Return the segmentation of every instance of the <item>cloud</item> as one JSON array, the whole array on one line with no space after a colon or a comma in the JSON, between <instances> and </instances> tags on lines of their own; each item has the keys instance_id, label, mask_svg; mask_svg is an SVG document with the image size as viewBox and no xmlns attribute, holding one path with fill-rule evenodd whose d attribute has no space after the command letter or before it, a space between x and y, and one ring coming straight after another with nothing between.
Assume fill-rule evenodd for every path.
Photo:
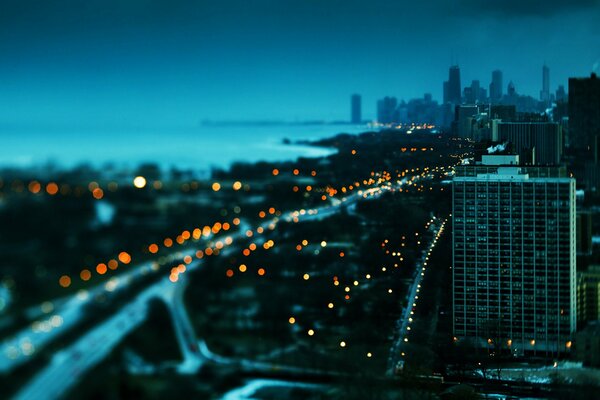
<instances>
[{"instance_id":1,"label":"cloud","mask_svg":"<svg viewBox=\"0 0 600 400\"><path fill-rule=\"evenodd\" d=\"M459 8L470 14L475 14L493 16L522 17L546 17L565 13L587 11L591 10L600 16L600 0L510 0L462 0L457 3Z\"/></svg>"}]
</instances>

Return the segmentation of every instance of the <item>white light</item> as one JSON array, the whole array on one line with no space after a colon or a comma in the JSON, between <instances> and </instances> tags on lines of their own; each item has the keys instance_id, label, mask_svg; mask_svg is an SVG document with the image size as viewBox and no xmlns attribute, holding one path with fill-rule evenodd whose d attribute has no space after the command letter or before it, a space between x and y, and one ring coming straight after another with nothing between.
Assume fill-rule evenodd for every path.
<instances>
[{"instance_id":1,"label":"white light","mask_svg":"<svg viewBox=\"0 0 600 400\"><path fill-rule=\"evenodd\" d=\"M142 176L138 176L133 179L133 184L136 188L140 189L145 187L147 183L146 179Z\"/></svg>"}]
</instances>

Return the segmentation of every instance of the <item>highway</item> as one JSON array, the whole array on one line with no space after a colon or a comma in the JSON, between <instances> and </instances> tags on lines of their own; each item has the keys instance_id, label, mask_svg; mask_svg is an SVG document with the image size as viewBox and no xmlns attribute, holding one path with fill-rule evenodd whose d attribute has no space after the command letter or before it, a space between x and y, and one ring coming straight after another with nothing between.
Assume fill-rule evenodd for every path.
<instances>
[{"instance_id":1,"label":"highway","mask_svg":"<svg viewBox=\"0 0 600 400\"><path fill-rule=\"evenodd\" d=\"M39 372L16 394L15 399L57 398L73 386L84 373L102 361L121 340L145 320L149 301L157 297L165 301L173 318L174 328L184 359L178 367L179 373L195 373L208 358L202 353L185 309L182 298L186 280L182 279L186 274L179 274L180 279L173 283L165 276L143 291L113 316L96 326L70 346L54 354L52 361ZM77 293L63 303L49 318L52 326L50 330L24 329L1 344L0 372L6 372L32 359L35 352L78 323L84 315L84 307L98 295L124 290L136 279L158 269L158 265L152 262L145 262L84 292ZM308 210L290 211L281 216L281 220L298 222L324 219L338 212L342 205L350 207L362 199L375 199L386 191L412 183L421 178L417 175L411 178L404 178L393 184L387 184L358 191L338 200L334 204ZM240 361L240 367L252 370L273 370L273 364L250 361ZM188 255L194 256L194 249L172 253L168 258L170 262ZM274 229L280 219L276 217L261 224L262 229ZM241 224L239 229L230 236L235 239L246 238L246 229L241 229ZM186 266L188 273L200 267L202 260L195 260ZM231 245L222 250L222 255L241 250ZM300 368L276 366L293 372L302 373L308 372Z\"/></svg>"},{"instance_id":2,"label":"highway","mask_svg":"<svg viewBox=\"0 0 600 400\"><path fill-rule=\"evenodd\" d=\"M425 275L428 259L439 238L443 232L447 220L441 221L437 219L437 224L431 224L430 229L438 228L426 251L423 251L422 257L415 265L414 277L406 296L407 304L396 324L397 328L396 339L392 344L388 361L387 375L392 376L396 374L397 369L403 365L403 361L404 353L403 349L409 341L410 325L413 321L414 311L417 303L422 281Z\"/></svg>"}]
</instances>

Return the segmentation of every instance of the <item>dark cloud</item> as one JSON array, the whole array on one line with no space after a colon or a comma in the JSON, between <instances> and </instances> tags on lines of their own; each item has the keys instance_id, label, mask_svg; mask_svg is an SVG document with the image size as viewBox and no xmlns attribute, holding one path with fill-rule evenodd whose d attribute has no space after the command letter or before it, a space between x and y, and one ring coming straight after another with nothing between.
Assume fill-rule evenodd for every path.
<instances>
[{"instance_id":1,"label":"dark cloud","mask_svg":"<svg viewBox=\"0 0 600 400\"><path fill-rule=\"evenodd\" d=\"M564 13L586 11L590 11L596 13L600 16L600 0L464 0L454 3L462 12L474 14L497 16L520 17L545 17Z\"/></svg>"}]
</instances>

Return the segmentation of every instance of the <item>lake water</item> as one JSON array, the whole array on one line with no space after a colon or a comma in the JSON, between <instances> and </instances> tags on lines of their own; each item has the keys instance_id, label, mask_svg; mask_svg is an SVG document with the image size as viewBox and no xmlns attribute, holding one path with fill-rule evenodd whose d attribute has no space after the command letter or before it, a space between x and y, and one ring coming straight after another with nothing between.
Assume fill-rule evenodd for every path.
<instances>
[{"instance_id":1,"label":"lake water","mask_svg":"<svg viewBox=\"0 0 600 400\"><path fill-rule=\"evenodd\" d=\"M87 129L19 129L13 130L6 128L0 129L0 167L11 166L25 168L42 166L50 162L62 167L70 167L83 163L88 163L98 167L111 162L120 167L133 167L143 162L154 162L165 168L173 167L205 170L213 166L226 167L234 161L254 162L259 160L274 161L295 159L300 156L315 157L329 154L332 150L307 146L282 144L286 138L293 142L300 140L313 140L332 136L338 133L357 133L367 130L367 126L351 125L263 125L237 126L202 126L186 128L124 129L91 130Z\"/></svg>"}]
</instances>

